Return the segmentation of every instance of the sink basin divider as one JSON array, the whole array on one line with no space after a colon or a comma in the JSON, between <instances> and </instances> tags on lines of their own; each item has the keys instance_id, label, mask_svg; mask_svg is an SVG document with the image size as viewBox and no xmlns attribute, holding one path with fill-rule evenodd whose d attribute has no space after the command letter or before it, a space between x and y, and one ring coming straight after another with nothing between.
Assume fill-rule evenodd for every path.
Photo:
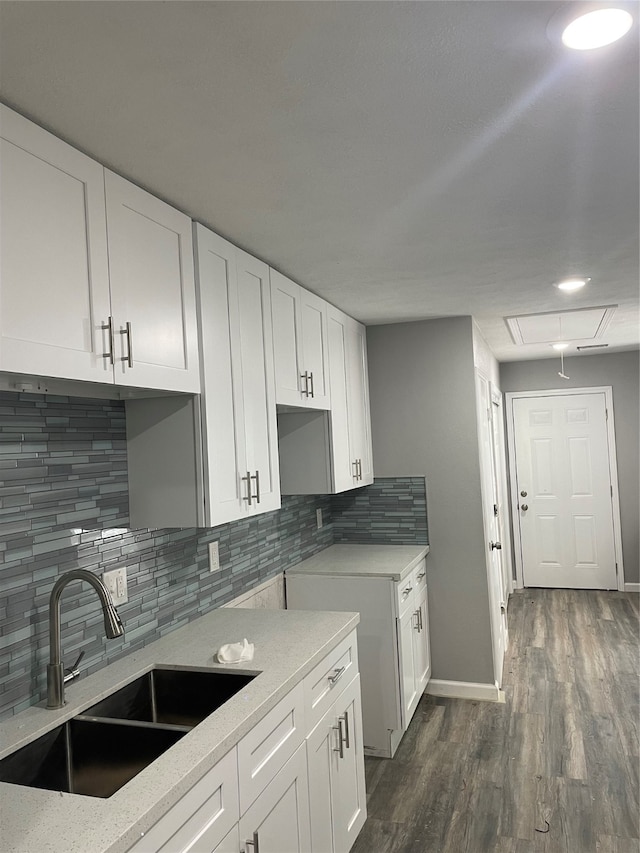
<instances>
[{"instance_id":1,"label":"sink basin divider","mask_svg":"<svg viewBox=\"0 0 640 853\"><path fill-rule=\"evenodd\" d=\"M109 725L117 725L122 726L171 731L186 733L190 732L194 726L185 725L136 720L124 718L114 718L82 714L78 714L73 719L82 721L97 722Z\"/></svg>"}]
</instances>

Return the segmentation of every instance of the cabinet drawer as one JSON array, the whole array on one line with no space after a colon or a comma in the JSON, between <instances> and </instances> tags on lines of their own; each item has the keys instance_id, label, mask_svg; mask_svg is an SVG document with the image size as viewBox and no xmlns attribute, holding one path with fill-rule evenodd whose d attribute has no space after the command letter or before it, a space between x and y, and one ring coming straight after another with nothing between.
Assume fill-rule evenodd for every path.
<instances>
[{"instance_id":1,"label":"cabinet drawer","mask_svg":"<svg viewBox=\"0 0 640 853\"><path fill-rule=\"evenodd\" d=\"M243 814L304 740L304 695L303 686L301 682L265 716L238 744L238 763L240 794L240 810Z\"/></svg>"},{"instance_id":2,"label":"cabinet drawer","mask_svg":"<svg viewBox=\"0 0 640 853\"><path fill-rule=\"evenodd\" d=\"M414 604L415 596L415 582L412 572L402 581L396 583L396 590L397 612L398 617L402 617L408 608Z\"/></svg>"},{"instance_id":3,"label":"cabinet drawer","mask_svg":"<svg viewBox=\"0 0 640 853\"><path fill-rule=\"evenodd\" d=\"M213 850L232 829L239 819L237 751L233 749L222 759L173 806L166 814L129 849L129 853L200 853Z\"/></svg>"},{"instance_id":4,"label":"cabinet drawer","mask_svg":"<svg viewBox=\"0 0 640 853\"><path fill-rule=\"evenodd\" d=\"M309 733L318 723L331 706L335 699L352 680L358 671L357 642L355 630L332 650L312 671L304 680L304 691L306 723L306 729Z\"/></svg>"},{"instance_id":5,"label":"cabinet drawer","mask_svg":"<svg viewBox=\"0 0 640 853\"><path fill-rule=\"evenodd\" d=\"M423 559L412 571L411 576L415 592L417 597L420 597L427 584L426 559Z\"/></svg>"}]
</instances>

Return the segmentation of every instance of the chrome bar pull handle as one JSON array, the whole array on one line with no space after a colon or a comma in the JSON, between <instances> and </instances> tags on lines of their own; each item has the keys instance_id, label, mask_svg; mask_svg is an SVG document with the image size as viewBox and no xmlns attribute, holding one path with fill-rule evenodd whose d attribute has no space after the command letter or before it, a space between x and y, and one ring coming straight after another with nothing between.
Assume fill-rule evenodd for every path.
<instances>
[{"instance_id":1,"label":"chrome bar pull handle","mask_svg":"<svg viewBox=\"0 0 640 853\"><path fill-rule=\"evenodd\" d=\"M247 483L247 496L242 499L247 502L250 507L252 504L252 498L251 475L249 471L247 471L245 476L241 478L241 481Z\"/></svg>"},{"instance_id":2,"label":"chrome bar pull handle","mask_svg":"<svg viewBox=\"0 0 640 853\"><path fill-rule=\"evenodd\" d=\"M352 467L355 467L355 472L353 475L354 479L359 479L358 472L358 460L354 460L352 463Z\"/></svg>"},{"instance_id":3,"label":"chrome bar pull handle","mask_svg":"<svg viewBox=\"0 0 640 853\"><path fill-rule=\"evenodd\" d=\"M338 726L332 726L333 730L337 731L338 735L338 748L334 747L333 751L338 752L341 759L344 758L344 743L342 729L342 718L338 718Z\"/></svg>"},{"instance_id":4,"label":"chrome bar pull handle","mask_svg":"<svg viewBox=\"0 0 640 853\"><path fill-rule=\"evenodd\" d=\"M412 590L413 589L412 586L407 586L403 591L403 598L406 598Z\"/></svg>"},{"instance_id":5,"label":"chrome bar pull handle","mask_svg":"<svg viewBox=\"0 0 640 853\"><path fill-rule=\"evenodd\" d=\"M347 667L343 666L342 667L335 669L331 675L327 676L328 680L332 686L339 680L344 673Z\"/></svg>"},{"instance_id":6,"label":"chrome bar pull handle","mask_svg":"<svg viewBox=\"0 0 640 853\"><path fill-rule=\"evenodd\" d=\"M310 392L309 397L310 395L313 399L315 395L314 392L314 387L313 372L312 370L309 374L310 386Z\"/></svg>"},{"instance_id":7,"label":"chrome bar pull handle","mask_svg":"<svg viewBox=\"0 0 640 853\"><path fill-rule=\"evenodd\" d=\"M107 323L103 324L101 328L108 331L108 344L109 348L108 352L102 354L104 358L108 358L111 365L115 365L115 345L114 330L113 317L109 316Z\"/></svg>"},{"instance_id":8,"label":"chrome bar pull handle","mask_svg":"<svg viewBox=\"0 0 640 853\"><path fill-rule=\"evenodd\" d=\"M419 631L422 632L424 625L423 626L422 610L420 607L417 612L418 614Z\"/></svg>"},{"instance_id":9,"label":"chrome bar pull handle","mask_svg":"<svg viewBox=\"0 0 640 853\"><path fill-rule=\"evenodd\" d=\"M300 375L300 379L304 380L304 390L301 389L301 394L308 398L310 396L309 387L309 375L306 370L305 373Z\"/></svg>"},{"instance_id":10,"label":"chrome bar pull handle","mask_svg":"<svg viewBox=\"0 0 640 853\"><path fill-rule=\"evenodd\" d=\"M127 354L121 358L121 361L126 362L128 367L132 368L134 364L133 360L132 341L132 329L131 324L128 320L126 323L125 329L120 331L120 334L126 336L127 344Z\"/></svg>"},{"instance_id":11,"label":"chrome bar pull handle","mask_svg":"<svg viewBox=\"0 0 640 853\"><path fill-rule=\"evenodd\" d=\"M348 710L345 710L344 714L342 718L344 720L345 728L345 745L346 749L350 749L350 728L349 723Z\"/></svg>"},{"instance_id":12,"label":"chrome bar pull handle","mask_svg":"<svg viewBox=\"0 0 640 853\"><path fill-rule=\"evenodd\" d=\"M358 458L357 462L358 466L358 480L362 480L362 460Z\"/></svg>"},{"instance_id":13,"label":"chrome bar pull handle","mask_svg":"<svg viewBox=\"0 0 640 853\"><path fill-rule=\"evenodd\" d=\"M417 576L416 580L418 581L422 579L422 578L426 576L426 571L420 572Z\"/></svg>"},{"instance_id":14,"label":"chrome bar pull handle","mask_svg":"<svg viewBox=\"0 0 640 853\"><path fill-rule=\"evenodd\" d=\"M260 488L259 471L256 469L255 475L252 475L250 479L256 481L256 494L251 496L256 500L256 503L260 504Z\"/></svg>"},{"instance_id":15,"label":"chrome bar pull handle","mask_svg":"<svg viewBox=\"0 0 640 853\"><path fill-rule=\"evenodd\" d=\"M248 848L250 845L253 849L253 853L259 853L259 842L258 833L256 830L253 834L253 838L249 840L249 839L245 841L245 846ZM248 853L248 849L247 852Z\"/></svg>"}]
</instances>

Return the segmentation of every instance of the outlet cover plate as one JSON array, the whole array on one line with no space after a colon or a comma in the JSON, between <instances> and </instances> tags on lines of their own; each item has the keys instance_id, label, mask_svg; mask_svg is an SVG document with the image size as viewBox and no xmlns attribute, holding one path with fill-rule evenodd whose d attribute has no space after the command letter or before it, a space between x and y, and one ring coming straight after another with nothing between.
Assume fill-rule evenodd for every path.
<instances>
[{"instance_id":1,"label":"outlet cover plate","mask_svg":"<svg viewBox=\"0 0 640 853\"><path fill-rule=\"evenodd\" d=\"M126 567L117 569L103 573L103 582L110 593L114 604L117 606L128 602L128 591Z\"/></svg>"},{"instance_id":2,"label":"outlet cover plate","mask_svg":"<svg viewBox=\"0 0 640 853\"><path fill-rule=\"evenodd\" d=\"M220 570L219 549L219 545L218 541L209 543L208 547L209 553L209 568L210 572L215 572Z\"/></svg>"}]
</instances>

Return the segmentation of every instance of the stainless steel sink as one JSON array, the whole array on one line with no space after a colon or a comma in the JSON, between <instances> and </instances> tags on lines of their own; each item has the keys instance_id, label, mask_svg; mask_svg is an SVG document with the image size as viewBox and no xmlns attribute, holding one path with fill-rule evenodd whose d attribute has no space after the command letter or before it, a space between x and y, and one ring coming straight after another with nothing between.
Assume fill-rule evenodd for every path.
<instances>
[{"instance_id":1,"label":"stainless steel sink","mask_svg":"<svg viewBox=\"0 0 640 853\"><path fill-rule=\"evenodd\" d=\"M0 761L0 781L33 787L106 798L125 784L181 738L186 732L173 729L127 725L74 718Z\"/></svg>"},{"instance_id":2,"label":"stainless steel sink","mask_svg":"<svg viewBox=\"0 0 640 853\"><path fill-rule=\"evenodd\" d=\"M108 696L79 715L1 760L0 765L0 781L33 787L105 798L109 797L253 679L258 673L233 672L165 667L158 667Z\"/></svg>"},{"instance_id":3,"label":"stainless steel sink","mask_svg":"<svg viewBox=\"0 0 640 853\"><path fill-rule=\"evenodd\" d=\"M199 670L164 667L157 667L84 711L83 717L134 720L192 728L222 705L253 679L256 674L210 670Z\"/></svg>"}]
</instances>

